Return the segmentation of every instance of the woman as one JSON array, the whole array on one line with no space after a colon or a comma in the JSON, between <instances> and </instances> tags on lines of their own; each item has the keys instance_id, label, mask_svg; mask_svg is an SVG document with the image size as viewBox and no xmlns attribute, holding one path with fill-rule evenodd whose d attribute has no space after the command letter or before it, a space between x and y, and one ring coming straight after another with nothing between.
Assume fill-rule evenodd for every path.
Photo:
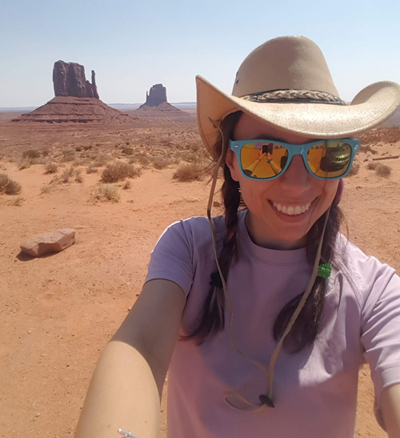
<instances>
[{"instance_id":1,"label":"woman","mask_svg":"<svg viewBox=\"0 0 400 438\"><path fill-rule=\"evenodd\" d=\"M167 369L169 373L168 399L169 435L174 438L215 437L354 437L358 368L364 360L370 364L376 393L376 416L391 438L400 437L400 279L391 268L364 254L339 234L342 179L349 171L359 143L350 136L377 126L400 105L400 86L389 82L376 83L362 90L350 105L340 100L321 51L313 42L303 37L283 37L266 42L247 57L238 71L232 95L226 95L201 78L197 78L199 129L205 145L216 162L208 209L208 218L194 218L175 223L164 232L153 251L146 281L138 301L103 353L93 377L77 430L77 437L112 437L121 428L142 438L159 436L160 397ZM217 174L222 165L225 179L222 190L226 211L225 216L211 219L210 213ZM269 166L260 167L255 176L245 171L264 148L280 166L277 173ZM242 197L246 209L238 209Z\"/></svg>"}]
</instances>

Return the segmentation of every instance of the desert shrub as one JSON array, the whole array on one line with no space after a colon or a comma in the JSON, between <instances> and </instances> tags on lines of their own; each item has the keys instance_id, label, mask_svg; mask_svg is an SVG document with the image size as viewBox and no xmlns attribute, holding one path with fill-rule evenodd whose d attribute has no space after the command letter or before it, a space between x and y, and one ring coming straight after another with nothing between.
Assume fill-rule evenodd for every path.
<instances>
[{"instance_id":1,"label":"desert shrub","mask_svg":"<svg viewBox=\"0 0 400 438\"><path fill-rule=\"evenodd\" d=\"M23 158L34 159L38 158L40 157L40 153L36 149L32 149L30 150L24 151L22 155Z\"/></svg>"},{"instance_id":2,"label":"desert shrub","mask_svg":"<svg viewBox=\"0 0 400 438\"><path fill-rule=\"evenodd\" d=\"M111 202L119 202L120 198L120 194L117 186L116 186L112 184L99 184L92 193L92 196L97 200L104 202L108 201Z\"/></svg>"},{"instance_id":3,"label":"desert shrub","mask_svg":"<svg viewBox=\"0 0 400 438\"><path fill-rule=\"evenodd\" d=\"M40 189L40 194L42 195L47 194L51 192L51 187L47 185L48 186L42 186L41 191Z\"/></svg>"},{"instance_id":4,"label":"desert shrub","mask_svg":"<svg viewBox=\"0 0 400 438\"><path fill-rule=\"evenodd\" d=\"M54 163L50 162L52 163L48 163L45 168L45 173L48 174L53 174L57 172L58 170L58 166Z\"/></svg>"},{"instance_id":5,"label":"desert shrub","mask_svg":"<svg viewBox=\"0 0 400 438\"><path fill-rule=\"evenodd\" d=\"M14 197L7 201L6 204L10 206L14 206L18 207L22 206L23 203L25 199L22 197Z\"/></svg>"},{"instance_id":6,"label":"desert shrub","mask_svg":"<svg viewBox=\"0 0 400 438\"><path fill-rule=\"evenodd\" d=\"M23 170L31 167L31 161L27 159L25 159L21 161L17 164L19 170Z\"/></svg>"},{"instance_id":7,"label":"desert shrub","mask_svg":"<svg viewBox=\"0 0 400 438\"><path fill-rule=\"evenodd\" d=\"M98 171L98 169L92 164L91 164L87 167L86 172L88 174L97 173Z\"/></svg>"},{"instance_id":8,"label":"desert shrub","mask_svg":"<svg viewBox=\"0 0 400 438\"><path fill-rule=\"evenodd\" d=\"M376 174L381 177L385 177L386 178L390 176L391 172L391 168L387 165L374 161L368 163L367 168L370 170L375 170Z\"/></svg>"},{"instance_id":9,"label":"desert shrub","mask_svg":"<svg viewBox=\"0 0 400 438\"><path fill-rule=\"evenodd\" d=\"M69 181L70 176L69 169L66 168L62 173L60 179L61 182L66 183Z\"/></svg>"},{"instance_id":10,"label":"desert shrub","mask_svg":"<svg viewBox=\"0 0 400 438\"><path fill-rule=\"evenodd\" d=\"M375 161L372 161L367 164L367 169L370 170L374 170L378 167L380 163L379 163Z\"/></svg>"},{"instance_id":11,"label":"desert shrub","mask_svg":"<svg viewBox=\"0 0 400 438\"><path fill-rule=\"evenodd\" d=\"M77 169L75 173L75 181L79 183L83 183L82 169L81 171L81 169Z\"/></svg>"},{"instance_id":12,"label":"desert shrub","mask_svg":"<svg viewBox=\"0 0 400 438\"><path fill-rule=\"evenodd\" d=\"M173 175L173 179L183 182L198 181L202 180L204 177L204 170L203 166L202 166L197 163L184 163L179 166Z\"/></svg>"},{"instance_id":13,"label":"desert shrub","mask_svg":"<svg viewBox=\"0 0 400 438\"><path fill-rule=\"evenodd\" d=\"M355 162L354 162L348 174L349 177L354 176L358 174L360 169L360 164Z\"/></svg>"},{"instance_id":14,"label":"desert shrub","mask_svg":"<svg viewBox=\"0 0 400 438\"><path fill-rule=\"evenodd\" d=\"M123 191L124 190L130 189L132 185L130 180L127 180L122 187Z\"/></svg>"},{"instance_id":15,"label":"desert shrub","mask_svg":"<svg viewBox=\"0 0 400 438\"><path fill-rule=\"evenodd\" d=\"M92 149L93 146L92 145L88 145L83 147L85 151Z\"/></svg>"},{"instance_id":16,"label":"desert shrub","mask_svg":"<svg viewBox=\"0 0 400 438\"><path fill-rule=\"evenodd\" d=\"M172 163L172 160L168 158L164 157L157 157L152 160L153 167L160 170L165 168Z\"/></svg>"},{"instance_id":17,"label":"desert shrub","mask_svg":"<svg viewBox=\"0 0 400 438\"><path fill-rule=\"evenodd\" d=\"M380 163L379 164L375 170L375 171L378 176L387 178L389 177L391 173L391 169L388 165L384 165Z\"/></svg>"},{"instance_id":18,"label":"desert shrub","mask_svg":"<svg viewBox=\"0 0 400 438\"><path fill-rule=\"evenodd\" d=\"M73 177L75 174L76 173L74 167L72 166L69 167L71 168L65 168L60 177L59 182L65 183L69 182L69 179Z\"/></svg>"},{"instance_id":19,"label":"desert shrub","mask_svg":"<svg viewBox=\"0 0 400 438\"><path fill-rule=\"evenodd\" d=\"M107 155L103 154L102 154L98 156L93 164L94 167L102 167L107 165L109 161L109 157Z\"/></svg>"},{"instance_id":20,"label":"desert shrub","mask_svg":"<svg viewBox=\"0 0 400 438\"><path fill-rule=\"evenodd\" d=\"M4 193L8 195L16 195L20 193L21 191L21 185L17 182L12 180L5 174L0 174L0 193Z\"/></svg>"},{"instance_id":21,"label":"desert shrub","mask_svg":"<svg viewBox=\"0 0 400 438\"><path fill-rule=\"evenodd\" d=\"M137 161L143 166L147 166L150 162L149 158L145 155L140 155L137 157Z\"/></svg>"},{"instance_id":22,"label":"desert shrub","mask_svg":"<svg viewBox=\"0 0 400 438\"><path fill-rule=\"evenodd\" d=\"M77 152L81 152L82 150L82 148L80 147L76 147L75 150Z\"/></svg>"},{"instance_id":23,"label":"desert shrub","mask_svg":"<svg viewBox=\"0 0 400 438\"><path fill-rule=\"evenodd\" d=\"M141 169L135 167L128 163L122 162L117 162L113 164L106 167L102 172L101 179L103 183L112 183L116 182L121 181L128 177L132 178L137 177L141 175Z\"/></svg>"},{"instance_id":24,"label":"desert shrub","mask_svg":"<svg viewBox=\"0 0 400 438\"><path fill-rule=\"evenodd\" d=\"M62 161L65 162L69 162L74 160L75 158L75 151L70 149L66 150L62 150Z\"/></svg>"},{"instance_id":25,"label":"desert shrub","mask_svg":"<svg viewBox=\"0 0 400 438\"><path fill-rule=\"evenodd\" d=\"M133 155L134 151L133 152L133 148L129 147L123 147L122 149L122 153L126 155ZM129 142L128 143L129 145Z\"/></svg>"}]
</instances>

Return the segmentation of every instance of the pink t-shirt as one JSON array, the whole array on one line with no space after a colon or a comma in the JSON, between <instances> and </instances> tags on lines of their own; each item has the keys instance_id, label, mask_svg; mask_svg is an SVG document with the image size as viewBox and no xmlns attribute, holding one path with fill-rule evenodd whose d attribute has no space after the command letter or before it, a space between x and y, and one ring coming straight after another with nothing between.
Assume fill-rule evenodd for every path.
<instances>
[{"instance_id":1,"label":"pink t-shirt","mask_svg":"<svg viewBox=\"0 0 400 438\"><path fill-rule=\"evenodd\" d=\"M222 333L209 337L201 347L190 341L177 343L169 369L168 396L168 430L170 438L259 438L352 438L354 434L357 394L358 369L364 361L370 364L375 390L377 419L383 424L379 408L380 395L384 387L400 382L400 279L392 268L365 254L339 234L337 242L335 266L327 283L325 305L319 333L313 346L293 355L281 350L275 366L273 396L275 408L266 407L260 412L246 412L235 410L224 402L224 394L235 391L258 404L258 395L267 393L265 375L255 366L238 354L231 346L228 323ZM272 328L276 317L286 303L305 290L311 275L311 268L307 261L305 249L281 251L259 247L250 240L244 220L247 210L241 210L239 214L239 241L241 255L238 263L231 267L227 283L232 301L234 317L233 334L236 344L246 356L261 363L267 368L276 343L272 335ZM210 274L216 270L210 231L207 219L202 216L171 224L162 235L153 250L146 281L158 278L168 279L181 286L187 297L181 325L181 334L189 334L193 329L209 290ZM217 235L221 238L224 234L224 216L213 219Z\"/></svg>"}]
</instances>

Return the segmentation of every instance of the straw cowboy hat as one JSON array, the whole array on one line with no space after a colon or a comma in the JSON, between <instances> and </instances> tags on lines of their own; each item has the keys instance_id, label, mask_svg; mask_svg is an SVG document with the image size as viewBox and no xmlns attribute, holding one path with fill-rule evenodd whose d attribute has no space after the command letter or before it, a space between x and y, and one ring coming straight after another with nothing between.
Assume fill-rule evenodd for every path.
<instances>
[{"instance_id":1,"label":"straw cowboy hat","mask_svg":"<svg viewBox=\"0 0 400 438\"><path fill-rule=\"evenodd\" d=\"M287 36L273 39L258 47L248 55L238 70L231 95L224 93L200 76L196 76L197 90L197 115L200 134L209 152L213 155L212 151L219 134L219 122L229 114L240 110L256 117L276 127L312 138L344 138L376 126L389 117L400 104L400 85L387 81L374 83L360 91L350 104L341 99L332 79L328 66L320 49L314 42L304 36Z\"/></svg>"}]
</instances>

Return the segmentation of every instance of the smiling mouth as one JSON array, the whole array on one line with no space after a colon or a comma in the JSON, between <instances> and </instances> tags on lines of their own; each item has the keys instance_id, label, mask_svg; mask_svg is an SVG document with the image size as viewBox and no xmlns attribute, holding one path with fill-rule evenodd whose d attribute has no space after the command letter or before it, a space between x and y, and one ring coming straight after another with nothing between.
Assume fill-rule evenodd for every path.
<instances>
[{"instance_id":1,"label":"smiling mouth","mask_svg":"<svg viewBox=\"0 0 400 438\"><path fill-rule=\"evenodd\" d=\"M294 205L288 206L278 203L271 201L271 203L278 211L290 216L296 216L304 213L309 210L310 207L312 203L311 202L303 205L299 205L293 206Z\"/></svg>"}]
</instances>

